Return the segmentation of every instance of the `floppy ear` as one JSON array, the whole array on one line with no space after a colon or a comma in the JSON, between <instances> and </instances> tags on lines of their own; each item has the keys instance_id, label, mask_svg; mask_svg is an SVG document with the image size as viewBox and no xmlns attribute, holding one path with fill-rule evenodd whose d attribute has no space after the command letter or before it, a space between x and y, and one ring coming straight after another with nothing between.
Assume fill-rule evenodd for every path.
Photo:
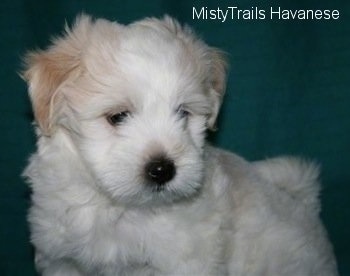
<instances>
[{"instance_id":1,"label":"floppy ear","mask_svg":"<svg viewBox=\"0 0 350 276\"><path fill-rule=\"evenodd\" d=\"M166 15L161 22L166 28L172 32L190 48L192 53L196 57L202 68L204 68L206 82L209 87L209 95L211 102L212 108L207 121L207 127L211 130L216 130L215 124L225 91L226 87L226 77L227 69L226 54L218 49L210 47L197 37L191 28L187 25L183 26L176 20Z\"/></svg>"},{"instance_id":2,"label":"floppy ear","mask_svg":"<svg viewBox=\"0 0 350 276\"><path fill-rule=\"evenodd\" d=\"M226 88L226 78L227 64L225 54L221 51L217 49L213 48L209 48L209 76L208 76L210 88L210 94L212 105L212 111L208 119L208 128L211 130L216 130L216 121L225 92Z\"/></svg>"},{"instance_id":3,"label":"floppy ear","mask_svg":"<svg viewBox=\"0 0 350 276\"><path fill-rule=\"evenodd\" d=\"M89 27L92 23L90 17L83 15L77 19L71 31L67 26L64 36L53 41L53 43L47 50L28 53L24 59L25 65L25 69L22 75L27 82L29 87L29 92L34 112L34 117L43 135L51 136L55 124L59 118L63 103L63 96L60 90L64 85L74 80L80 75L82 70L81 61L81 49L84 44Z\"/></svg>"}]
</instances>

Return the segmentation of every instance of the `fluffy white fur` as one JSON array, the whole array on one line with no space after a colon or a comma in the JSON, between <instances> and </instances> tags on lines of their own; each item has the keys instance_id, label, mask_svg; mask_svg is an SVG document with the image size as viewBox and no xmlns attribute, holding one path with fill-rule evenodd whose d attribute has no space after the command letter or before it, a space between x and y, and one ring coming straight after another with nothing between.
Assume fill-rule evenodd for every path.
<instances>
[{"instance_id":1,"label":"fluffy white fur","mask_svg":"<svg viewBox=\"0 0 350 276\"><path fill-rule=\"evenodd\" d=\"M31 228L31 239L36 249L36 266L43 275L227 275L244 276L265 275L269 276L336 275L336 267L331 247L319 218L318 183L318 169L314 165L297 159L282 158L250 163L235 155L206 145L204 140L206 129L215 127L215 121L225 88L225 62L221 52L208 46L194 35L188 27L183 27L171 18L142 20L127 26L101 19L93 20L87 16L80 16L71 29L67 28L63 36L54 40L52 46L44 51L30 53L26 59L27 67L23 75L27 81L38 128L38 148L24 173L31 185L33 192L29 220ZM176 175L160 188L145 181L144 165L156 155L165 155L175 163ZM107 118L121 112L127 112L126 118L116 125L111 125Z\"/></svg>"}]
</instances>

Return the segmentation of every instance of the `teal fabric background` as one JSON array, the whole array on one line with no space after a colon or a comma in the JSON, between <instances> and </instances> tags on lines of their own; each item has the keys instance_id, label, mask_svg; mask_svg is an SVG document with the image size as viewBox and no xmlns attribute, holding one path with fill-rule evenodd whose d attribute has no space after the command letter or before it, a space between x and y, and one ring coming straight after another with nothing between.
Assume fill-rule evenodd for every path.
<instances>
[{"instance_id":1,"label":"teal fabric background","mask_svg":"<svg viewBox=\"0 0 350 276\"><path fill-rule=\"evenodd\" d=\"M28 231L25 217L30 191L20 176L30 154L35 148L35 140L31 124L32 116L24 82L16 75L22 66L20 58L27 49L47 46L51 36L60 33L66 20L69 24L81 10L96 16L127 23L146 16L160 16L167 13L190 25L211 45L221 48L227 52L231 63L227 93L219 120L219 132L210 135L210 139L214 144L236 152L250 160L254 160L284 154L298 155L317 160L322 166L322 218L325 223L334 246L341 275L350 275L350 199L350 90L349 74L350 68L350 1L313 1L249 1L245 0L229 1L164 0L148 1L137 0L131 1L104 0L96 1L70 0L35 1L23 0L1 0L0 5L0 61L0 119L0 275L35 275L33 264L33 251L29 243ZM203 7L211 8L235 6L246 10L256 6L262 9L280 6L285 9L339 9L341 19L312 21L294 20L228 20L224 23L213 20L192 19L192 7Z\"/></svg>"}]
</instances>

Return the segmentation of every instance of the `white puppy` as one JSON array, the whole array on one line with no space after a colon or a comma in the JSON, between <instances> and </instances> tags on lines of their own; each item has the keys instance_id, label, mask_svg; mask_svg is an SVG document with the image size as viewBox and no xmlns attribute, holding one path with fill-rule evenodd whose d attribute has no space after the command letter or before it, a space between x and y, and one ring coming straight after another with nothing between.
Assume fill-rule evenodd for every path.
<instances>
[{"instance_id":1,"label":"white puppy","mask_svg":"<svg viewBox=\"0 0 350 276\"><path fill-rule=\"evenodd\" d=\"M205 131L213 127L225 88L225 62L221 52L208 46L196 37L188 27L183 27L169 17L162 19L146 19L126 26L104 20L95 20L82 15L63 37L55 39L48 50L31 53L27 56L24 76L27 81L38 128L38 148L24 174L32 185L33 193L29 219L31 227L31 239L36 249L36 266L43 275L229 275L242 276L265 275L269 276L336 275L336 267L331 247L319 218L318 183L318 169L313 165L293 158L282 158L250 163L235 155L205 145Z\"/></svg>"}]
</instances>

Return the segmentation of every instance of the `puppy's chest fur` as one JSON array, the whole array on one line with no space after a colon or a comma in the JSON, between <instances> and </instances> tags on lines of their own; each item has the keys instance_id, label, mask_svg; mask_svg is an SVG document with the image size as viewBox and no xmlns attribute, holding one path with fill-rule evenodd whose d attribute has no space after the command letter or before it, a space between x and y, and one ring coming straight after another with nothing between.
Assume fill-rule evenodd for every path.
<instances>
[{"instance_id":1,"label":"puppy's chest fur","mask_svg":"<svg viewBox=\"0 0 350 276\"><path fill-rule=\"evenodd\" d=\"M193 262L193 266L198 266L199 261L206 260L205 271L211 271L216 274L224 268L219 264L222 263L224 235L222 229L223 217L218 215L220 207L215 201L214 195L206 192L192 201L184 204L179 204L174 207L164 206L153 210L127 209L114 206L101 206L95 205L63 208L65 215L59 229L42 229L47 233L51 233L51 240L57 239L57 245L56 250L61 251L62 256L68 257L77 262L78 267L84 268L83 275L163 275L167 271L176 271L180 264ZM57 231L61 232L57 236Z\"/></svg>"}]
</instances>

